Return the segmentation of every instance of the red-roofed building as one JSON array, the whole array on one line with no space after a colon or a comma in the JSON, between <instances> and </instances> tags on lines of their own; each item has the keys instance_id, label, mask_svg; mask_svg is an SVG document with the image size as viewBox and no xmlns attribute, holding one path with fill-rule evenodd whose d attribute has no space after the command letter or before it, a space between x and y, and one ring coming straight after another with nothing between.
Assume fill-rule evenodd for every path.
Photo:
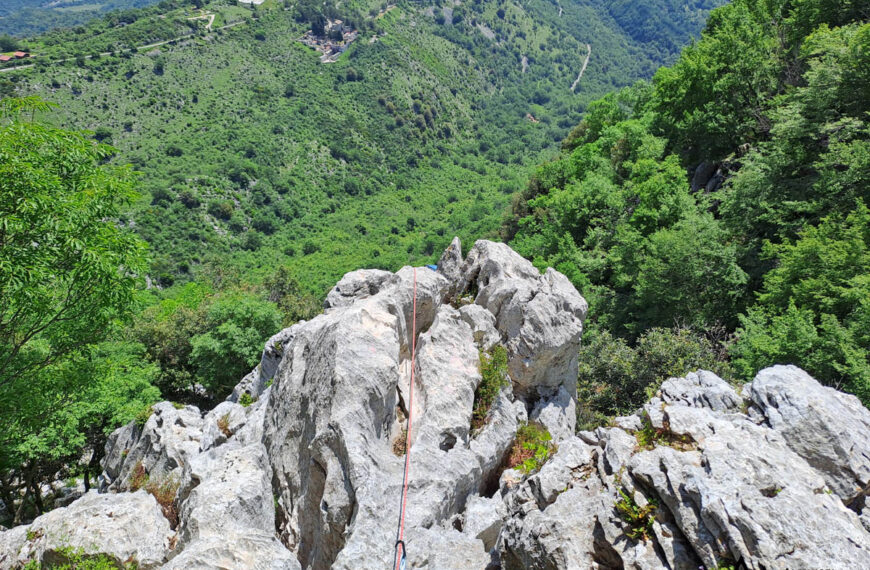
<instances>
[{"instance_id":1,"label":"red-roofed building","mask_svg":"<svg viewBox=\"0 0 870 570\"><path fill-rule=\"evenodd\" d=\"M21 51L17 51L13 54L15 58L20 59L29 57L29 53Z\"/></svg>"},{"instance_id":2,"label":"red-roofed building","mask_svg":"<svg viewBox=\"0 0 870 570\"><path fill-rule=\"evenodd\" d=\"M12 57L8 55L0 55L0 63L4 63L9 61L12 60Z\"/></svg>"}]
</instances>

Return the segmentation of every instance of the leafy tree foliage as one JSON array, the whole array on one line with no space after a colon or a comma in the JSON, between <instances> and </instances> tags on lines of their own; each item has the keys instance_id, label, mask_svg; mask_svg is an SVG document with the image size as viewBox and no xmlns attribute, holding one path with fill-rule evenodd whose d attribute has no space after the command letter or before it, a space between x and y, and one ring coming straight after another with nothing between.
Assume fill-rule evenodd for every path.
<instances>
[{"instance_id":1,"label":"leafy tree foliage","mask_svg":"<svg viewBox=\"0 0 870 570\"><path fill-rule=\"evenodd\" d=\"M111 222L132 196L129 169L101 164L112 153L109 147L93 144L81 135L22 120L22 112L43 107L38 101L3 100L7 122L0 130L0 299L0 391L36 385L43 369L103 338L110 322L129 314L137 272L144 270L144 245L140 239Z\"/></svg>"},{"instance_id":2,"label":"leafy tree foliage","mask_svg":"<svg viewBox=\"0 0 870 570\"><path fill-rule=\"evenodd\" d=\"M719 338L721 331L736 335L730 351L738 379L750 380L759 368L776 363L800 364L821 381L856 394L870 405L868 316L867 207L870 202L870 144L867 119L870 94L870 27L865 4L823 0L737 0L712 12L701 40L684 49L676 64L658 71L650 85L641 84L591 103L583 120L566 138L560 158L539 168L503 230L521 252L534 258L537 266L552 265L565 272L590 300L592 323L604 331L589 342L608 357L586 354L597 363L580 380L593 412L613 414L639 404L639 386L651 385L652 378L632 378L635 352L653 328L685 323L702 332L701 338ZM697 180L703 171L714 172L718 181Z\"/></svg>"},{"instance_id":3,"label":"leafy tree foliage","mask_svg":"<svg viewBox=\"0 0 870 570\"><path fill-rule=\"evenodd\" d=\"M630 414L637 410L661 384L668 377L685 375L689 371L700 369L711 370L726 378L730 378L732 373L721 344L687 327L676 327L671 329L655 328L646 330L634 346L606 331L591 330L585 333L579 359L578 396L578 429L592 428L606 421L607 416Z\"/></svg>"},{"instance_id":4,"label":"leafy tree foliage","mask_svg":"<svg viewBox=\"0 0 870 570\"><path fill-rule=\"evenodd\" d=\"M151 403L159 394L150 384L156 371L142 359L141 346L103 342L115 325L131 314L136 275L146 267L143 241L113 222L120 210L132 197L130 170L103 164L113 149L92 142L80 134L53 128L24 118L47 108L40 100L3 99L0 130L0 364L0 494L19 522L30 507L41 513L44 507L39 486L59 470L78 459L87 448L94 452L84 471L93 475L107 431L132 418L142 403Z\"/></svg>"},{"instance_id":5,"label":"leafy tree foliage","mask_svg":"<svg viewBox=\"0 0 870 570\"><path fill-rule=\"evenodd\" d=\"M652 116L648 113L638 116L624 102L649 96L649 89L639 86L623 98L609 97L590 107L587 117L565 142L566 153L561 159L540 167L526 195L532 199L515 210L521 216L514 242L521 253L534 258L537 266L551 265L563 272L591 298L593 310L600 322L622 334L638 334L647 327L673 326L675 320L705 327L734 312L741 302L746 276L737 265L736 250L716 218L702 211L695 196L691 194L678 156L665 154L666 140L651 133Z\"/></svg>"},{"instance_id":6,"label":"leafy tree foliage","mask_svg":"<svg viewBox=\"0 0 870 570\"><path fill-rule=\"evenodd\" d=\"M281 314L275 304L258 300L247 295L219 297L209 307L205 316L206 331L192 338L191 362L196 368L198 379L219 397L228 393L239 380L257 364L265 341L281 327Z\"/></svg>"},{"instance_id":7,"label":"leafy tree foliage","mask_svg":"<svg viewBox=\"0 0 870 570\"><path fill-rule=\"evenodd\" d=\"M779 260L779 266L765 275L764 286L759 296L759 305L742 318L737 342L733 348L735 369L747 379L761 366L774 363L799 363L821 381L859 395L865 403L870 400L870 277L870 212L863 203L859 203L854 211L844 220L837 216L828 217L817 227L809 227L796 242L768 247L766 254Z\"/></svg>"}]
</instances>

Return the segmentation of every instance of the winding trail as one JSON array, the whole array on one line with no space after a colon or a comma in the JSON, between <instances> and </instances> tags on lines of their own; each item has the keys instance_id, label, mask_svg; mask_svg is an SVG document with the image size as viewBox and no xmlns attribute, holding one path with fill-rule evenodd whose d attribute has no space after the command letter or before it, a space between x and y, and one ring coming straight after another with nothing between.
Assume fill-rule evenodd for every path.
<instances>
[{"instance_id":1,"label":"winding trail","mask_svg":"<svg viewBox=\"0 0 870 570\"><path fill-rule=\"evenodd\" d=\"M588 51L584 62L578 75L578 76L571 86L570 89L573 94L582 77L584 73L587 68L592 52L591 48L591 44L587 44L587 49Z\"/></svg>"}]
</instances>

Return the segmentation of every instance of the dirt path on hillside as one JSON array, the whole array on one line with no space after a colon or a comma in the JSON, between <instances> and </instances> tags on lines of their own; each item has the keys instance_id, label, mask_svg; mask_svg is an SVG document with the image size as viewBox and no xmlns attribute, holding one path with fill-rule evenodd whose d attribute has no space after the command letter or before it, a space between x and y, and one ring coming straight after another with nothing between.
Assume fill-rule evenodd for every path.
<instances>
[{"instance_id":1,"label":"dirt path on hillside","mask_svg":"<svg viewBox=\"0 0 870 570\"><path fill-rule=\"evenodd\" d=\"M578 76L571 86L570 89L573 94L582 77L587 67L590 60L592 51L591 48L591 44L587 44L587 49L588 51L584 62L578 75Z\"/></svg>"}]
</instances>

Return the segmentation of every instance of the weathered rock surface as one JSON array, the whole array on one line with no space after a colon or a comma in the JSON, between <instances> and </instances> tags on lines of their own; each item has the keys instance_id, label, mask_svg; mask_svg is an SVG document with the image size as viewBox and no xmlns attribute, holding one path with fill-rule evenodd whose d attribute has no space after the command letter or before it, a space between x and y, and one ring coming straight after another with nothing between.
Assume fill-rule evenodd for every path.
<instances>
[{"instance_id":1,"label":"weathered rock surface","mask_svg":"<svg viewBox=\"0 0 870 570\"><path fill-rule=\"evenodd\" d=\"M141 428L131 423L112 434L107 446L107 451L103 466L106 480L111 482L111 487L116 490L125 490L129 488L131 475L141 466L149 474L159 474L165 476L179 475L184 466L201 451L203 419L199 409L193 406L186 406L177 410L171 402L161 402L153 406L153 413Z\"/></svg>"},{"instance_id":2,"label":"weathered rock surface","mask_svg":"<svg viewBox=\"0 0 870 570\"><path fill-rule=\"evenodd\" d=\"M503 244L479 241L464 259L456 239L441 258L438 269L366 270L348 273L328 295L324 314L281 331L267 342L260 364L240 382L229 399L207 413L162 402L141 429L133 423L114 432L107 446L103 473L110 491L127 490L133 470L143 469L153 477L176 477L180 484L174 505L179 521L174 533L154 499L143 492L88 495L25 526L0 533L0 568L51 557L68 542L122 561L134 556L142 568L165 564L164 568L349 569L388 568L393 562L402 488L407 417L412 412L407 508L404 527L408 569L692 569L728 566L751 569L870 568L870 510L864 506L870 485L870 413L854 398L824 387L795 367L777 366L763 371L740 391L710 372L698 371L664 381L658 393L633 415L614 419L610 426L575 434L577 354L587 303L561 274L550 269L543 274ZM504 468L519 427L528 420L544 425L553 437L556 452L535 474ZM480 353L505 346L509 380L496 397L484 423L471 426L476 394L481 380ZM235 402L246 392L256 401L246 408Z\"/></svg>"},{"instance_id":3,"label":"weathered rock surface","mask_svg":"<svg viewBox=\"0 0 870 570\"><path fill-rule=\"evenodd\" d=\"M116 563L136 562L139 568L154 568L162 564L169 553L174 534L155 499L144 491L114 495L99 494L95 491L91 491L67 507L56 509L36 518L31 524L0 533L0 568L13 568L32 559L44 564L62 564L66 559L62 552L67 549L86 554L104 554Z\"/></svg>"},{"instance_id":4,"label":"weathered rock surface","mask_svg":"<svg viewBox=\"0 0 870 570\"><path fill-rule=\"evenodd\" d=\"M788 446L822 474L828 486L846 503L854 501L870 484L870 412L856 397L820 385L805 372L793 366L775 366L762 371L746 389L753 404L758 407L770 427L782 434Z\"/></svg>"}]
</instances>

